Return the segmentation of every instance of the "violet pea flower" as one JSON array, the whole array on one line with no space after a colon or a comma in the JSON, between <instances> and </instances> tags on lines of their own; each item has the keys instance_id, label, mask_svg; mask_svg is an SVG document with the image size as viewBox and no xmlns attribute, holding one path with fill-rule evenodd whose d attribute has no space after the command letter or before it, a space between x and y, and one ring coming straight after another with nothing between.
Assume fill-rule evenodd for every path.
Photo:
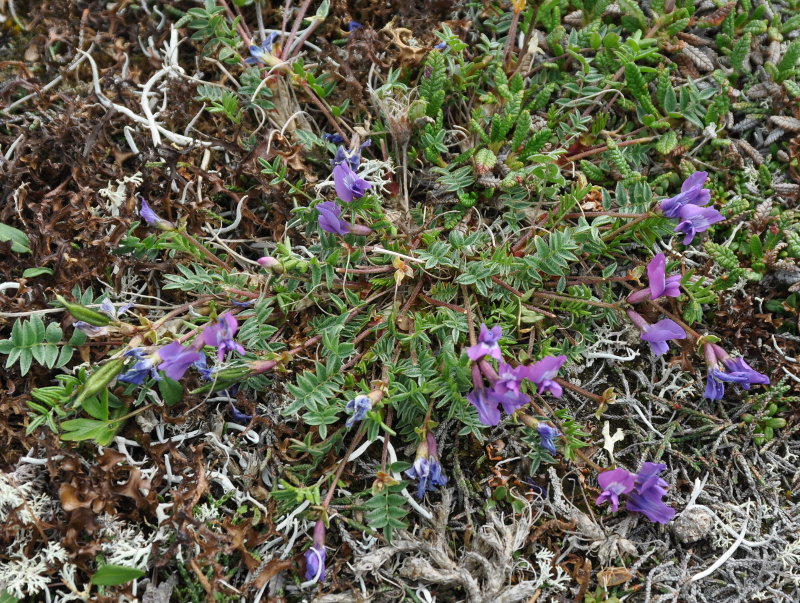
<instances>
[{"instance_id":1,"label":"violet pea flower","mask_svg":"<svg viewBox=\"0 0 800 603\"><path fill-rule=\"evenodd\" d=\"M683 242L684 246L690 244L693 240L696 234L703 232L709 229L711 225L723 221L724 217L714 208L699 207L695 205L686 205L678 211L678 218L679 222L673 232L685 234Z\"/></svg>"},{"instance_id":2,"label":"violet pea flower","mask_svg":"<svg viewBox=\"0 0 800 603\"><path fill-rule=\"evenodd\" d=\"M598 506L610 500L612 512L617 512L619 503L619 495L630 493L634 488L636 476L622 468L617 468L599 474L597 478L602 491L601 495L595 501Z\"/></svg>"},{"instance_id":3,"label":"violet pea flower","mask_svg":"<svg viewBox=\"0 0 800 603\"><path fill-rule=\"evenodd\" d=\"M523 371L523 376L536 385L540 395L546 392L548 392L555 397L561 397L563 391L562 387L555 379L561 367L566 361L566 355L560 355L555 357L551 356L547 356L534 364L520 367Z\"/></svg>"},{"instance_id":4,"label":"violet pea flower","mask_svg":"<svg viewBox=\"0 0 800 603\"><path fill-rule=\"evenodd\" d=\"M326 550L325 547L325 526L323 520L318 520L315 525L312 546L305 552L306 568L305 579L308 581L324 581L325 575Z\"/></svg>"},{"instance_id":5,"label":"violet pea flower","mask_svg":"<svg viewBox=\"0 0 800 603\"><path fill-rule=\"evenodd\" d=\"M670 218L678 218L679 211L686 205L703 206L707 205L711 199L710 191L703 187L708 177L708 173L704 171L694 173L685 180L678 195L662 201L660 207L665 217Z\"/></svg>"},{"instance_id":6,"label":"violet pea flower","mask_svg":"<svg viewBox=\"0 0 800 603\"><path fill-rule=\"evenodd\" d=\"M547 451L554 457L557 453L555 446L555 438L562 434L560 432L557 428L552 427L546 423L540 422L536 428L540 438L540 446Z\"/></svg>"},{"instance_id":7,"label":"violet pea flower","mask_svg":"<svg viewBox=\"0 0 800 603\"><path fill-rule=\"evenodd\" d=\"M334 202L327 201L318 204L316 208L319 213L318 220L319 226L325 231L333 234L344 235L352 233L357 235L364 236L368 235L373 231L369 227L350 223L340 217L342 209Z\"/></svg>"},{"instance_id":8,"label":"violet pea flower","mask_svg":"<svg viewBox=\"0 0 800 603\"><path fill-rule=\"evenodd\" d=\"M124 356L136 359L136 361L130 369L118 376L118 381L138 385L142 385L147 378L149 377L157 381L161 379L156 367L158 358L155 354L145 355L143 348L135 348L124 353Z\"/></svg>"},{"instance_id":9,"label":"violet pea flower","mask_svg":"<svg viewBox=\"0 0 800 603\"><path fill-rule=\"evenodd\" d=\"M251 45L249 48L250 57L245 58L244 62L249 65L258 65L263 66L265 65L274 66L280 63L280 59L274 55L274 43L278 36L278 32L271 32L260 45Z\"/></svg>"},{"instance_id":10,"label":"violet pea flower","mask_svg":"<svg viewBox=\"0 0 800 603\"><path fill-rule=\"evenodd\" d=\"M769 377L752 369L743 358L732 358L719 345L707 343L704 346L704 353L708 369L706 385L704 396L711 400L722 400L725 390L724 383L736 383L748 391L753 384L768 385L770 381Z\"/></svg>"},{"instance_id":11,"label":"violet pea flower","mask_svg":"<svg viewBox=\"0 0 800 603\"><path fill-rule=\"evenodd\" d=\"M627 495L626 507L628 511L639 512L645 515L651 522L666 524L675 517L675 510L664 503L662 499L666 494L668 483L660 477L660 473L666 469L666 465L654 463L644 462L636 476L634 490Z\"/></svg>"},{"instance_id":12,"label":"violet pea flower","mask_svg":"<svg viewBox=\"0 0 800 603\"><path fill-rule=\"evenodd\" d=\"M417 498L422 499L427 491L435 491L437 487L444 486L447 482L447 477L443 474L441 465L439 461L436 442L431 432L427 431L425 436L420 443L417 449L415 461L412 467L404 473L410 478L418 480Z\"/></svg>"},{"instance_id":13,"label":"violet pea flower","mask_svg":"<svg viewBox=\"0 0 800 603\"><path fill-rule=\"evenodd\" d=\"M150 207L147 203L144 198L140 198L140 204L139 215L148 225L153 226L161 230L174 230L174 225L170 222L159 217Z\"/></svg>"},{"instance_id":14,"label":"violet pea flower","mask_svg":"<svg viewBox=\"0 0 800 603\"><path fill-rule=\"evenodd\" d=\"M367 181L359 177L349 163L346 161L336 165L333 169L334 186L338 197L344 202L350 202L354 199L361 198L372 185Z\"/></svg>"},{"instance_id":15,"label":"violet pea flower","mask_svg":"<svg viewBox=\"0 0 800 603\"><path fill-rule=\"evenodd\" d=\"M641 332L640 338L649 343L653 354L659 356L667 352L669 348L667 341L686 338L686 334L683 328L670 319L664 319L660 320L654 324L649 324L643 317L633 310L628 310L627 313L629 317L634 324Z\"/></svg>"},{"instance_id":16,"label":"violet pea flower","mask_svg":"<svg viewBox=\"0 0 800 603\"><path fill-rule=\"evenodd\" d=\"M355 422L363 420L366 416L368 411L372 410L372 401L370 397L366 395L358 395L347 403L345 407L345 412L350 415L346 421L346 427L348 428L352 427Z\"/></svg>"},{"instance_id":17,"label":"violet pea flower","mask_svg":"<svg viewBox=\"0 0 800 603\"><path fill-rule=\"evenodd\" d=\"M497 360L502 360L502 353L498 344L499 341L502 336L502 328L499 326L495 326L490 329L484 324L481 324L481 328L479 334L477 344L467 348L467 354L470 360L477 361L488 355Z\"/></svg>"},{"instance_id":18,"label":"violet pea flower","mask_svg":"<svg viewBox=\"0 0 800 603\"><path fill-rule=\"evenodd\" d=\"M161 361L157 369L164 371L167 377L176 381L181 379L190 366L199 361L203 356L202 354L189 348L185 347L178 341L174 341L169 344L159 349L157 354Z\"/></svg>"},{"instance_id":19,"label":"violet pea flower","mask_svg":"<svg viewBox=\"0 0 800 603\"><path fill-rule=\"evenodd\" d=\"M667 297L680 297L680 288L681 274L666 275L666 258L664 253L659 253L647 264L648 283L648 287L631 293L628 297L629 303L637 303L649 299L656 300L662 296Z\"/></svg>"},{"instance_id":20,"label":"violet pea flower","mask_svg":"<svg viewBox=\"0 0 800 603\"><path fill-rule=\"evenodd\" d=\"M200 339L201 343L216 348L217 352L218 361L223 362L226 352L233 351L243 355L245 351L243 347L233 339L238 329L238 323L235 317L231 314L227 312L218 317L217 321L206 326L203 331Z\"/></svg>"}]
</instances>

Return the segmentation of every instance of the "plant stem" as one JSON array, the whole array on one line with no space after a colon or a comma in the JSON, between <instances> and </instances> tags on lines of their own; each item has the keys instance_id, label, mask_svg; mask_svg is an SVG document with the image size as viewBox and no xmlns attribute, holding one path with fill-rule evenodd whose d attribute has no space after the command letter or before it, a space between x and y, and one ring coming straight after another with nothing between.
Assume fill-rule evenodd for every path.
<instances>
[{"instance_id":1,"label":"plant stem","mask_svg":"<svg viewBox=\"0 0 800 603\"><path fill-rule=\"evenodd\" d=\"M364 424L362 423L350 444L344 456L340 461L332 483L322 504L322 508L326 510L330 504L336 489L336 485L340 479L348 460L363 436L365 431Z\"/></svg>"},{"instance_id":2,"label":"plant stem","mask_svg":"<svg viewBox=\"0 0 800 603\"><path fill-rule=\"evenodd\" d=\"M603 236L602 238L603 242L612 240L621 233L635 225L651 217L654 217L654 215L648 212L640 215L635 219L628 223L619 227Z\"/></svg>"}]
</instances>

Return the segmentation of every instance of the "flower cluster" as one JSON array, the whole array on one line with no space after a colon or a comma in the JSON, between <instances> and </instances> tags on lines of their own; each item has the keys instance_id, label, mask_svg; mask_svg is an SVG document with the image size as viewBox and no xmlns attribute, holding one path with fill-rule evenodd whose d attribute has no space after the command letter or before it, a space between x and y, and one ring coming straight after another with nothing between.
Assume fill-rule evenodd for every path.
<instances>
[{"instance_id":1,"label":"flower cluster","mask_svg":"<svg viewBox=\"0 0 800 603\"><path fill-rule=\"evenodd\" d=\"M724 220L724 218L716 209L705 207L711 200L710 190L703 188L708 176L708 172L695 172L684 181L679 194L663 201L659 207L666 218L677 219L678 223L673 231L684 234L683 244L687 245L692 242L696 234L706 231L714 224Z\"/></svg>"},{"instance_id":2,"label":"flower cluster","mask_svg":"<svg viewBox=\"0 0 800 603\"><path fill-rule=\"evenodd\" d=\"M669 484L659 476L667 467L663 464L644 462L638 474L633 474L624 469L619 468L603 472L598 475L598 481L603 493L595 500L598 505L610 501L612 511L617 512L619 504L619 496L625 494L627 499L626 507L628 511L641 512L649 521L666 524L675 516L675 510L665 504L662 500L666 493Z\"/></svg>"},{"instance_id":3,"label":"flower cluster","mask_svg":"<svg viewBox=\"0 0 800 603\"><path fill-rule=\"evenodd\" d=\"M207 367L205 355L200 351L204 345L216 348L218 359L221 363L227 351L233 351L244 355L244 348L233 339L238 328L238 323L235 317L227 312L218 317L217 321L206 326L200 335L196 338L192 347L186 347L177 341L173 341L150 354L146 354L144 348L135 348L128 351L123 355L136 360L132 366L118 377L119 381L140 385L149 377L157 381L161 379L159 371L163 371L169 379L180 380L191 366L195 366L205 378L210 378L211 371Z\"/></svg>"},{"instance_id":4,"label":"flower cluster","mask_svg":"<svg viewBox=\"0 0 800 603\"><path fill-rule=\"evenodd\" d=\"M425 435L418 446L414 463L412 467L404 473L410 478L418 480L417 491L417 498L422 499L427 491L435 491L437 487L447 484L447 477L443 474L438 454L437 445L432 433L427 429Z\"/></svg>"},{"instance_id":5,"label":"flower cluster","mask_svg":"<svg viewBox=\"0 0 800 603\"><path fill-rule=\"evenodd\" d=\"M704 396L711 400L720 400L724 395L725 383L737 383L745 390L749 390L751 385L755 384L768 385L770 381L769 377L752 369L743 358L731 358L720 346L713 343L704 343L704 355L708 369L706 386Z\"/></svg>"},{"instance_id":6,"label":"flower cluster","mask_svg":"<svg viewBox=\"0 0 800 603\"><path fill-rule=\"evenodd\" d=\"M487 425L497 425L501 417L499 406L509 415L530 402L530 397L521 391L523 379L536 385L539 394L549 392L556 397L560 397L563 389L555 380L558 371L566 360L566 356L546 357L532 365L522 365L514 367L502 361L502 354L498 343L502 335L502 329L497 326L490 329L482 324L477 343L467 349L467 356L473 361L472 370L473 390L468 394L467 398L477 410L480 420ZM498 367L496 371L485 358L488 356L498 361ZM489 381L488 387L484 384L484 379Z\"/></svg>"},{"instance_id":7,"label":"flower cluster","mask_svg":"<svg viewBox=\"0 0 800 603\"><path fill-rule=\"evenodd\" d=\"M119 381L140 385L144 383L148 376L156 380L161 380L158 370L163 371L169 379L178 380L182 378L190 366L202 359L202 354L184 346L179 341L174 341L156 350L153 354L146 355L142 348L135 348L125 353L125 356L133 357L136 361L130 369L118 377Z\"/></svg>"},{"instance_id":8,"label":"flower cluster","mask_svg":"<svg viewBox=\"0 0 800 603\"><path fill-rule=\"evenodd\" d=\"M361 198L372 185L365 180L359 177L356 171L360 163L360 148L352 154L348 154L343 147L339 145L334 161L333 173L334 185L338 198L345 203L349 203L356 199ZM318 222L319 226L327 232L342 235L350 233L361 235L367 235L373 231L367 226L351 224L340 217L342 209L334 202L328 201L316 205L316 209L319 213Z\"/></svg>"}]
</instances>

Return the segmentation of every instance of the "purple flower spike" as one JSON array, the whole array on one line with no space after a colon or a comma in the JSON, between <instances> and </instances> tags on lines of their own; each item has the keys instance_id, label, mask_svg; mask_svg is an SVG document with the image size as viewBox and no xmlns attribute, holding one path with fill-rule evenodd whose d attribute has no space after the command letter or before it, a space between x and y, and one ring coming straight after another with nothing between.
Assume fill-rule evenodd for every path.
<instances>
[{"instance_id":1,"label":"purple flower spike","mask_svg":"<svg viewBox=\"0 0 800 603\"><path fill-rule=\"evenodd\" d=\"M596 499L596 504L600 505L610 500L612 512L617 512L619 503L619 494L629 494L633 490L636 476L621 468L606 471L598 475L598 482L603 491L600 496Z\"/></svg>"},{"instance_id":2,"label":"purple flower spike","mask_svg":"<svg viewBox=\"0 0 800 603\"><path fill-rule=\"evenodd\" d=\"M666 469L667 465L645 462L636 476L634 491L629 494L626 507L628 511L641 512L652 522L666 524L675 517L675 510L665 504L662 500L666 493L668 485L666 481L659 477L660 473Z\"/></svg>"},{"instance_id":3,"label":"purple flower spike","mask_svg":"<svg viewBox=\"0 0 800 603\"><path fill-rule=\"evenodd\" d=\"M537 427L537 431L540 437L540 446L554 456L557 454L554 439L560 435L561 435L559 430L543 422L540 422Z\"/></svg>"},{"instance_id":4,"label":"purple flower spike","mask_svg":"<svg viewBox=\"0 0 800 603\"><path fill-rule=\"evenodd\" d=\"M708 176L708 172L695 172L684 182L678 195L663 201L660 206L665 217L670 218L678 218L679 213L682 208L688 205L700 206L701 207L707 205L711 199L710 191L703 188Z\"/></svg>"},{"instance_id":5,"label":"purple flower spike","mask_svg":"<svg viewBox=\"0 0 800 603\"><path fill-rule=\"evenodd\" d=\"M325 526L323 520L318 520L315 525L312 545L304 554L306 562L306 570L305 577L306 581L324 581L325 575L326 550L325 547Z\"/></svg>"},{"instance_id":6,"label":"purple flower spike","mask_svg":"<svg viewBox=\"0 0 800 603\"><path fill-rule=\"evenodd\" d=\"M202 333L202 342L206 345L217 348L217 355L219 363L223 361L226 353L233 350L239 354L245 354L244 348L233 339L238 329L238 323L235 317L231 314L227 312L218 317L217 322L206 326Z\"/></svg>"},{"instance_id":7,"label":"purple flower spike","mask_svg":"<svg viewBox=\"0 0 800 603\"><path fill-rule=\"evenodd\" d=\"M354 199L361 198L372 185L365 180L359 177L348 162L345 161L336 165L333 169L334 184L337 195L343 202L350 202Z\"/></svg>"},{"instance_id":8,"label":"purple flower spike","mask_svg":"<svg viewBox=\"0 0 800 603\"><path fill-rule=\"evenodd\" d=\"M525 378L535 384L540 395L546 392L548 392L555 397L561 397L563 391L561 386L555 379L559 370L566 360L566 355L560 355L555 357L547 356L536 363L528 366L522 367L525 372Z\"/></svg>"},{"instance_id":9,"label":"purple flower spike","mask_svg":"<svg viewBox=\"0 0 800 603\"><path fill-rule=\"evenodd\" d=\"M190 366L199 361L203 356L202 354L184 346L178 341L174 341L158 350L157 354L161 361L157 369L164 371L167 377L176 381L181 379Z\"/></svg>"},{"instance_id":10,"label":"purple flower spike","mask_svg":"<svg viewBox=\"0 0 800 603\"><path fill-rule=\"evenodd\" d=\"M690 244L693 240L696 234L703 232L709 229L711 225L723 221L724 217L715 209L711 208L699 207L695 205L686 205L679 210L678 217L679 222L674 231L685 235L683 242L684 246Z\"/></svg>"},{"instance_id":11,"label":"purple flower spike","mask_svg":"<svg viewBox=\"0 0 800 603\"><path fill-rule=\"evenodd\" d=\"M502 329L499 325L490 329L482 323L477 344L467 348L467 355L472 361L477 361L488 355L498 361L502 359L502 353L498 344L499 341L502 336Z\"/></svg>"}]
</instances>

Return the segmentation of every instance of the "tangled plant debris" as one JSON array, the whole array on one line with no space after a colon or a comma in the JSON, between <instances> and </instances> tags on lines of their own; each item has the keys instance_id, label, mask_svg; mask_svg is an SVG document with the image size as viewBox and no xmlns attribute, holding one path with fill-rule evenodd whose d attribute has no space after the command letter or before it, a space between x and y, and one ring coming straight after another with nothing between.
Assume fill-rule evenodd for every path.
<instances>
[{"instance_id":1,"label":"tangled plant debris","mask_svg":"<svg viewBox=\"0 0 800 603\"><path fill-rule=\"evenodd\" d=\"M287 601L796 601L800 596L799 422L800 292L800 20L797 0L684 1L524 0L418 2L211 0L34 3L0 1L2 85L0 255L0 600Z\"/></svg>"}]
</instances>

